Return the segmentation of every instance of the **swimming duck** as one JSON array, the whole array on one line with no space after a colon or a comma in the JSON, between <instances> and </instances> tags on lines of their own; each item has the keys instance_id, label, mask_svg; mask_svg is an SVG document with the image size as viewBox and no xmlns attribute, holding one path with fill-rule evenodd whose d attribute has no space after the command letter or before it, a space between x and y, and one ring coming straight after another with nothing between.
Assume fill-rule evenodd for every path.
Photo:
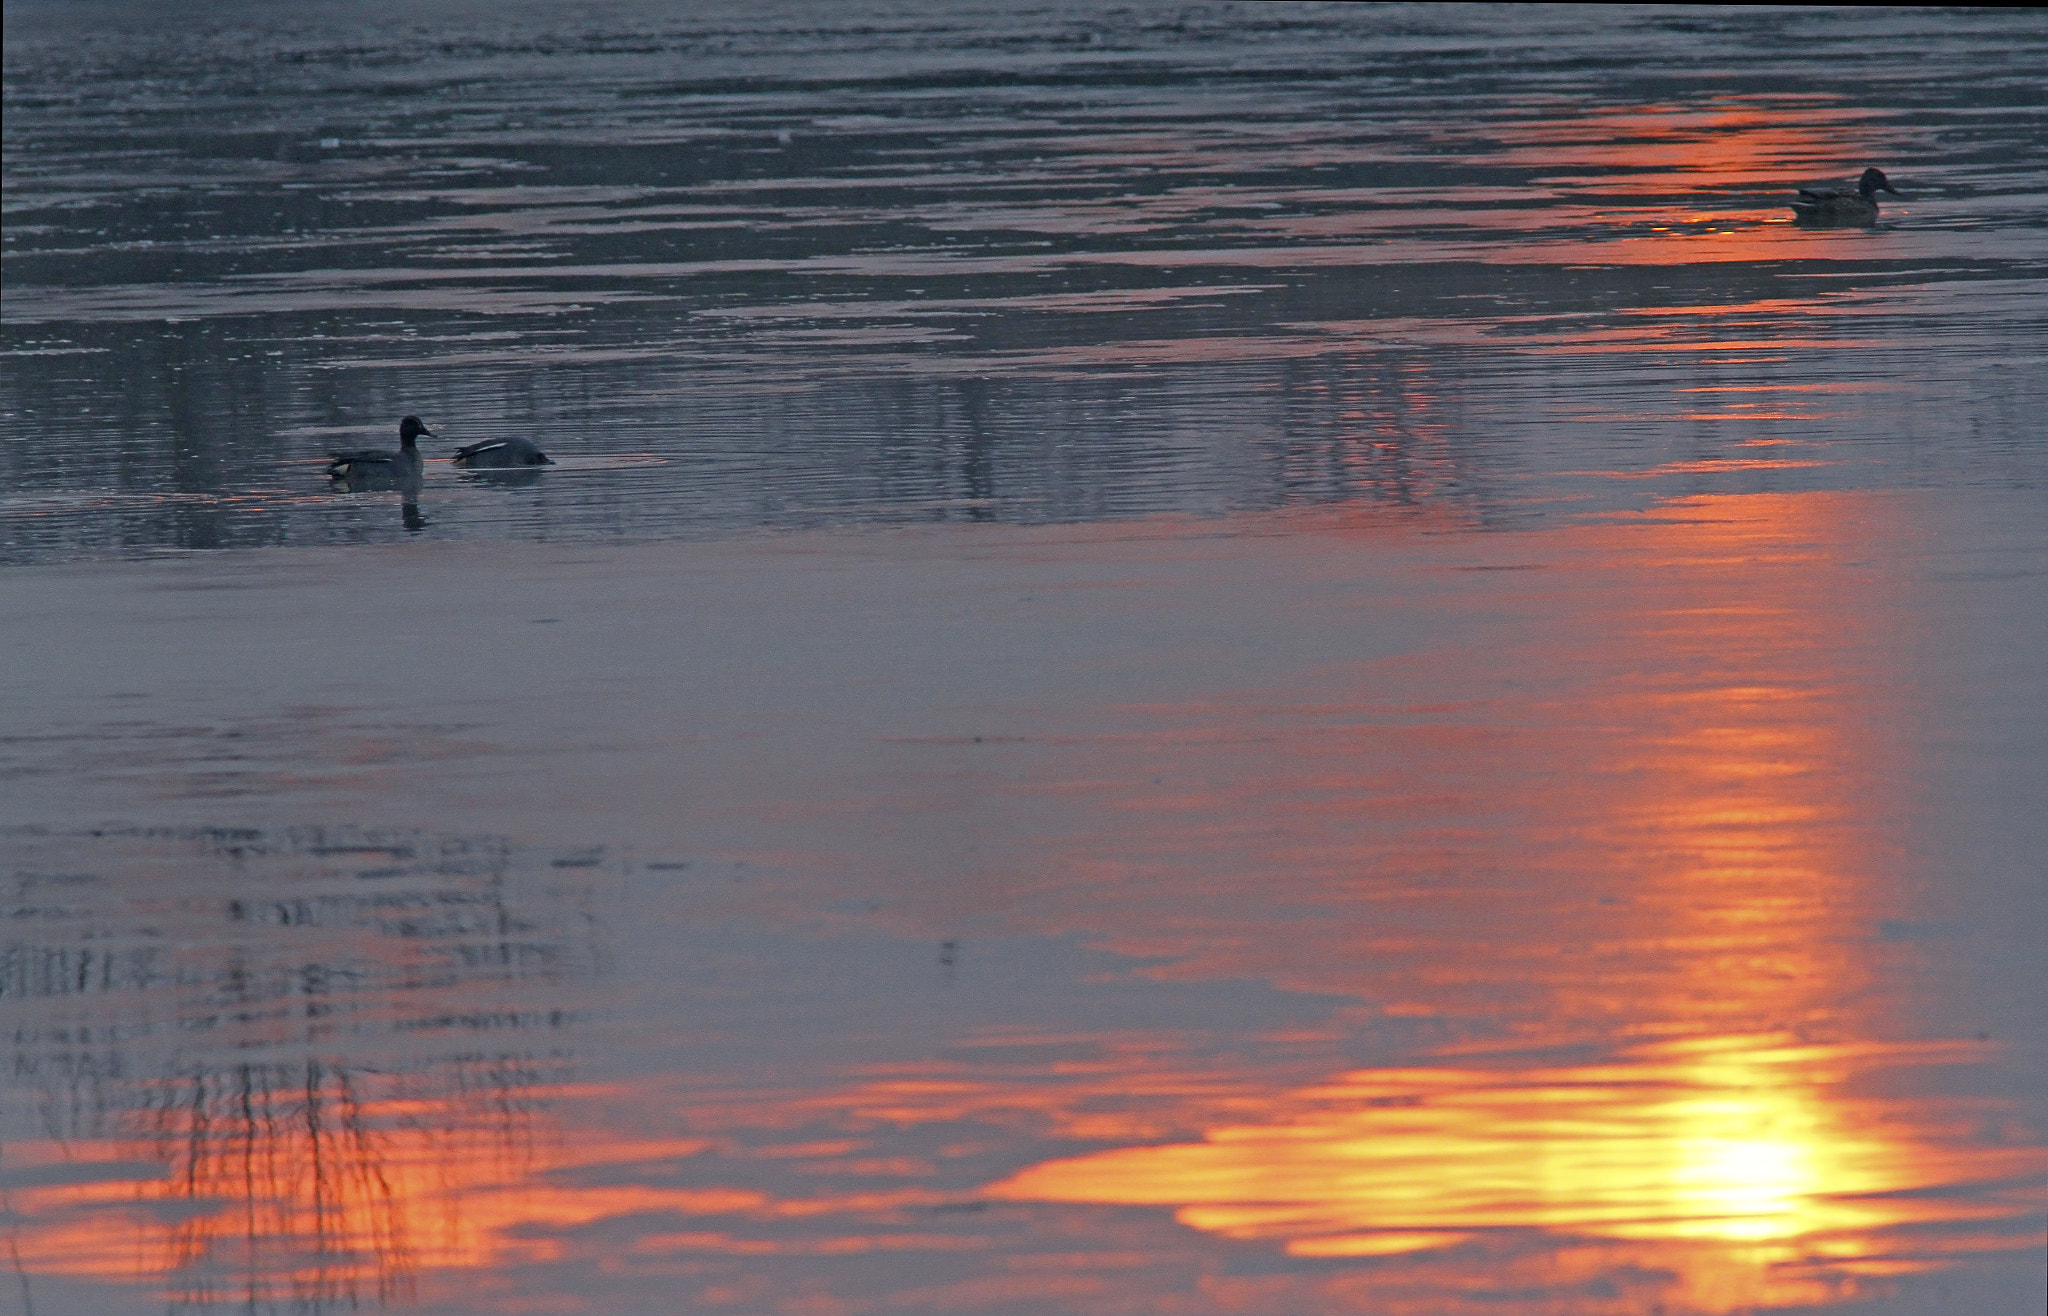
<instances>
[{"instance_id":1,"label":"swimming duck","mask_svg":"<svg viewBox=\"0 0 2048 1316\"><path fill-rule=\"evenodd\" d=\"M1878 218L1878 208L1874 194L1881 190L1900 197L1881 170L1871 166L1864 171L1854 192L1800 189L1798 198L1790 203L1798 223L1870 225Z\"/></svg>"},{"instance_id":2,"label":"swimming duck","mask_svg":"<svg viewBox=\"0 0 2048 1316\"><path fill-rule=\"evenodd\" d=\"M419 436L436 437L416 416L405 416L400 423L400 448L395 452L387 450L360 450L332 452L326 472L331 478L354 481L383 478L393 480L419 477L422 459L415 442Z\"/></svg>"},{"instance_id":3,"label":"swimming duck","mask_svg":"<svg viewBox=\"0 0 2048 1316\"><path fill-rule=\"evenodd\" d=\"M534 444L524 439L514 438L481 442L460 448L452 459L453 465L464 468L493 468L526 467L554 464L550 458Z\"/></svg>"}]
</instances>

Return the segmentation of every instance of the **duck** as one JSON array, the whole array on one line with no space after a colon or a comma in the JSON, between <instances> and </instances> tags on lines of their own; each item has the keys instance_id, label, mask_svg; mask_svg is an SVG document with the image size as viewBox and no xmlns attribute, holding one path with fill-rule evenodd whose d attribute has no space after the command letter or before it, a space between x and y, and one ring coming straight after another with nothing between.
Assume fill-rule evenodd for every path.
<instances>
[{"instance_id":1,"label":"duck","mask_svg":"<svg viewBox=\"0 0 2048 1316\"><path fill-rule=\"evenodd\" d=\"M1881 191L1900 196L1880 169L1871 166L1864 171L1854 191L1800 189L1798 198L1790 202L1797 223L1870 225L1879 215L1874 193Z\"/></svg>"},{"instance_id":2,"label":"duck","mask_svg":"<svg viewBox=\"0 0 2048 1316\"><path fill-rule=\"evenodd\" d=\"M481 442L460 448L453 457L452 464L461 468L507 468L541 466L555 464L544 452L528 440L513 438Z\"/></svg>"},{"instance_id":3,"label":"duck","mask_svg":"<svg viewBox=\"0 0 2048 1316\"><path fill-rule=\"evenodd\" d=\"M418 436L436 437L417 416L407 415L400 421L400 447L396 452L385 450L359 450L330 452L326 474L334 479L357 482L382 478L392 480L417 479L421 469L422 459L416 444Z\"/></svg>"}]
</instances>

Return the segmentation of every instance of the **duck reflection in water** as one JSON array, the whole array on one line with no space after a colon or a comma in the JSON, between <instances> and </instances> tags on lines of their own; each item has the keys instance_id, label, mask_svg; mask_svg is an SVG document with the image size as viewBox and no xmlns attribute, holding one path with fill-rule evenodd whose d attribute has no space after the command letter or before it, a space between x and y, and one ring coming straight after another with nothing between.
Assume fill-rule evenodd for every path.
<instances>
[{"instance_id":1,"label":"duck reflection in water","mask_svg":"<svg viewBox=\"0 0 2048 1316\"><path fill-rule=\"evenodd\" d=\"M423 486L421 474L417 469L396 478L373 468L367 472L334 477L335 486L342 491L353 493L398 491L401 496L401 518L404 529L411 534L422 531L429 523L420 510L418 499Z\"/></svg>"},{"instance_id":2,"label":"duck reflection in water","mask_svg":"<svg viewBox=\"0 0 2048 1316\"><path fill-rule=\"evenodd\" d=\"M524 487L538 483L543 477L543 470L538 467L516 467L459 468L462 480L473 483L483 483L503 487Z\"/></svg>"}]
</instances>

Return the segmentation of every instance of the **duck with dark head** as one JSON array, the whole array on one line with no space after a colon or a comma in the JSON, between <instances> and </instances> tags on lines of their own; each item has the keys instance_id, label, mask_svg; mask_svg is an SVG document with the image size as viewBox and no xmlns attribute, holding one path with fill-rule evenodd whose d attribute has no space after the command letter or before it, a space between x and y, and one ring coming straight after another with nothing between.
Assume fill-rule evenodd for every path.
<instances>
[{"instance_id":1,"label":"duck with dark head","mask_svg":"<svg viewBox=\"0 0 2048 1316\"><path fill-rule=\"evenodd\" d=\"M416 443L418 436L435 437L417 416L408 415L400 423L400 446L398 450L366 449L330 452L326 474L353 487L395 487L409 480L418 481L422 467L422 458Z\"/></svg>"},{"instance_id":2,"label":"duck with dark head","mask_svg":"<svg viewBox=\"0 0 2048 1316\"><path fill-rule=\"evenodd\" d=\"M1875 222L1879 214L1875 194L1880 190L1900 197L1881 169L1870 167L1865 169L1854 191L1800 189L1798 197L1790 202L1797 223L1825 226L1855 225L1867 226Z\"/></svg>"}]
</instances>

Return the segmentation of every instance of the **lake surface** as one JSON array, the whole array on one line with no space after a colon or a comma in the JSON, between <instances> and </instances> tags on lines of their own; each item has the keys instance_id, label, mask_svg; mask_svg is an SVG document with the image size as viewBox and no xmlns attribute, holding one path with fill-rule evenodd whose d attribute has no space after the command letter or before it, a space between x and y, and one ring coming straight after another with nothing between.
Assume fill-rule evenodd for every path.
<instances>
[{"instance_id":1,"label":"lake surface","mask_svg":"<svg viewBox=\"0 0 2048 1316\"><path fill-rule=\"evenodd\" d=\"M2048 20L2039 14L1215 5L278 6L9 3L0 294L0 1010L13 1056L0 1092L1 1312L261 1312L1581 1314L2039 1312L2048 1203L2048 810ZM346 492L321 474L330 447L390 444L405 413L435 428L417 492ZM1900 190L1869 229L1794 226L1786 198L1877 164ZM494 476L445 463L458 443L535 438L558 465Z\"/></svg>"}]
</instances>

